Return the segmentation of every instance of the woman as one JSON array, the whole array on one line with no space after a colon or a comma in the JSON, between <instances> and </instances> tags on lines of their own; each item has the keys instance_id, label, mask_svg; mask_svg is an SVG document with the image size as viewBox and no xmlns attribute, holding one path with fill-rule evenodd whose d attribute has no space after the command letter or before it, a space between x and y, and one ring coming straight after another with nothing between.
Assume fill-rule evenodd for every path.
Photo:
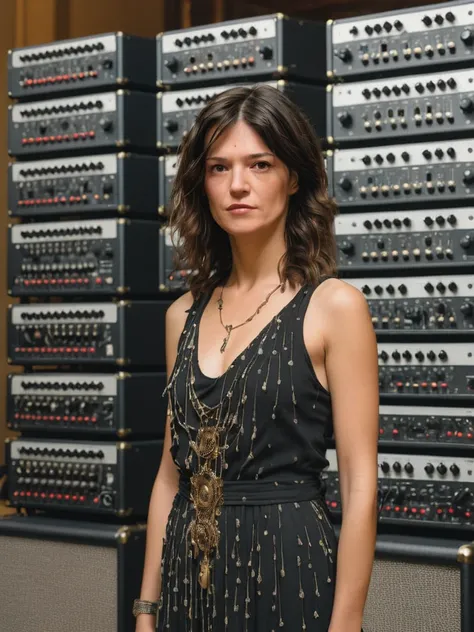
<instances>
[{"instance_id":1,"label":"woman","mask_svg":"<svg viewBox=\"0 0 474 632\"><path fill-rule=\"evenodd\" d=\"M365 297L350 285L335 277L334 205L328 198L323 158L310 123L290 100L270 86L235 87L216 96L200 113L182 148L171 200L171 223L181 237L180 254L197 272L191 280L191 291L172 303L166 318L169 412L163 455L150 503L147 546L140 602L136 603L137 632L165 631L180 632L270 632L281 628L319 632L360 632L373 559L376 524L378 381L376 342ZM344 516L339 540L336 579L336 540L325 505L320 476L325 466L325 438L335 427Z\"/></svg>"}]
</instances>

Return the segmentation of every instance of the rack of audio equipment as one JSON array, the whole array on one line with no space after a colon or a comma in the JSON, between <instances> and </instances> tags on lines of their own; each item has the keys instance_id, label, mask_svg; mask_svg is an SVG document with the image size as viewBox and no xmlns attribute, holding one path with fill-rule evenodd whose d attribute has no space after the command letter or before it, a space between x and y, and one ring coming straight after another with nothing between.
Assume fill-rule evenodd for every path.
<instances>
[{"instance_id":1,"label":"rack of audio equipment","mask_svg":"<svg viewBox=\"0 0 474 632\"><path fill-rule=\"evenodd\" d=\"M9 213L22 221L10 226L8 279L11 295L21 298L9 311L9 362L24 366L24 373L8 376L8 426L24 435L8 443L10 502L17 507L39 508L50 513L63 510L123 517L144 514L145 498L134 498L135 508L130 510L133 471L147 481L159 459L155 439L163 436L164 405L159 396L164 388L164 313L169 302L162 293L183 291L190 270L174 270L172 241L165 222L169 190L176 168L176 154L198 111L215 94L233 85L264 81L287 94L306 111L322 137L325 132L325 79L323 69L311 63L309 51L324 55L324 26L276 14L159 34L155 41L114 33L16 50L9 54L9 95L18 100L9 110L9 153L17 159L9 168ZM141 469L132 467L132 455L141 460ZM115 437L128 443L106 443Z\"/></svg>"},{"instance_id":2,"label":"rack of audio equipment","mask_svg":"<svg viewBox=\"0 0 474 632\"><path fill-rule=\"evenodd\" d=\"M330 188L341 210L336 222L340 275L366 295L377 337L379 354L380 416L379 492L381 530L403 529L427 535L469 532L474 528L474 346L471 339L474 328L474 214L469 206L473 189L474 91L474 3L461 1L328 22L328 77L338 82L328 87L328 136L333 148L327 153ZM327 477L327 503L335 515L341 517L336 453L330 449Z\"/></svg>"},{"instance_id":3,"label":"rack of audio equipment","mask_svg":"<svg viewBox=\"0 0 474 632\"><path fill-rule=\"evenodd\" d=\"M165 227L158 219L158 153L156 149L156 41L117 32L15 50L9 53L9 95L17 100L9 109L9 154L16 159L9 167L9 215L16 220L9 226L8 281L9 293L20 300L10 306L8 320L8 362L22 366L25 372L9 374L7 390L7 424L22 435L7 442L9 504L27 512L63 517L132 521L146 517L150 493L160 459L167 405L161 395L166 385L164 349L164 318L169 299L159 291L166 288L164 267L159 265L164 256Z\"/></svg>"}]
</instances>

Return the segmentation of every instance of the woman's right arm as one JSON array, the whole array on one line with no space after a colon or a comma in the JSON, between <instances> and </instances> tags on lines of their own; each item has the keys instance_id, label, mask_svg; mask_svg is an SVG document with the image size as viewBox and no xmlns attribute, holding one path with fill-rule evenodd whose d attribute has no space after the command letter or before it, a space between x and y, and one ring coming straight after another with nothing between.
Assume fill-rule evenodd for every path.
<instances>
[{"instance_id":1,"label":"woman's right arm","mask_svg":"<svg viewBox=\"0 0 474 632\"><path fill-rule=\"evenodd\" d=\"M178 490L179 474L170 452L171 440L170 418L168 414L166 421L165 434L161 462L153 487L150 499L148 512L146 546L144 569L140 595L141 600L158 601L161 593L161 564L163 541L165 536L168 517L176 494ZM178 299L168 308L166 316L166 359L168 379L176 361L178 342L186 321L186 310L190 308L193 303L191 293L187 293ZM136 621L136 632L155 632L156 622L156 615L138 614Z\"/></svg>"}]
</instances>

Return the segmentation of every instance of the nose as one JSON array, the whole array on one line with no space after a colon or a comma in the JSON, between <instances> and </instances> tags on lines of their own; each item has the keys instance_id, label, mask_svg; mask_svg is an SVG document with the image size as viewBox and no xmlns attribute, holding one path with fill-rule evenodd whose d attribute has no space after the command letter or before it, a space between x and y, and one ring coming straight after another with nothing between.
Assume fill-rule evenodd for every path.
<instances>
[{"instance_id":1,"label":"nose","mask_svg":"<svg viewBox=\"0 0 474 632\"><path fill-rule=\"evenodd\" d=\"M239 167L232 169L232 175L230 185L230 192L233 196L240 197L247 194L249 191L249 185L247 181L245 173L245 169Z\"/></svg>"}]
</instances>

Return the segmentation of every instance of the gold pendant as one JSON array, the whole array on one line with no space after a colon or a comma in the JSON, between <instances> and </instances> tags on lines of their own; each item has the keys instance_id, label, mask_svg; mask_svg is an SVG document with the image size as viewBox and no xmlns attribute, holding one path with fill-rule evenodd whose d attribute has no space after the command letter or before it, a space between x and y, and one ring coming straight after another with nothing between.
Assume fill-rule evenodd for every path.
<instances>
[{"instance_id":1,"label":"gold pendant","mask_svg":"<svg viewBox=\"0 0 474 632\"><path fill-rule=\"evenodd\" d=\"M200 569L198 579L200 586L204 589L208 589L210 582L210 566L208 556L207 558L207 554L200 563Z\"/></svg>"},{"instance_id":2,"label":"gold pendant","mask_svg":"<svg viewBox=\"0 0 474 632\"><path fill-rule=\"evenodd\" d=\"M232 331L233 327L232 325L225 325L225 328L227 332L227 336L224 339L222 344L220 348L220 352L223 353L225 350Z\"/></svg>"}]
</instances>

